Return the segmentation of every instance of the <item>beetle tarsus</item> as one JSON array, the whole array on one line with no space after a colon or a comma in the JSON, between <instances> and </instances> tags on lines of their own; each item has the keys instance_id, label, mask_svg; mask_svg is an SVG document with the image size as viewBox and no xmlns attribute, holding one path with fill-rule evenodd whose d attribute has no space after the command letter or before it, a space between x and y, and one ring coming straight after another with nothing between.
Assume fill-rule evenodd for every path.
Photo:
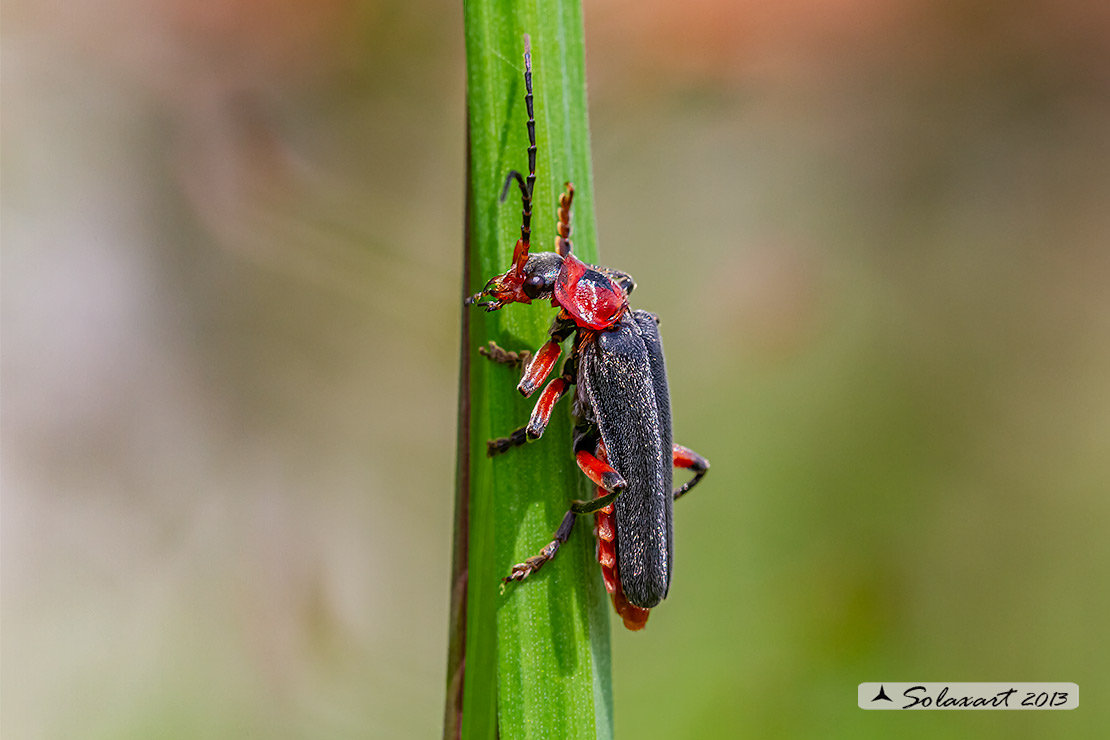
<instances>
[{"instance_id":1,"label":"beetle tarsus","mask_svg":"<svg viewBox=\"0 0 1110 740\"><path fill-rule=\"evenodd\" d=\"M504 582L517 581L523 580L537 571L547 562L555 557L561 544L558 541L554 540L543 548L539 554L528 559L522 563L517 564L512 567L510 574L503 579Z\"/></svg>"},{"instance_id":2,"label":"beetle tarsus","mask_svg":"<svg viewBox=\"0 0 1110 740\"><path fill-rule=\"evenodd\" d=\"M532 356L532 352L528 350L514 351L505 350L494 342L490 341L485 347L479 347L478 351L481 355L494 362L511 366L512 367L519 367L529 362Z\"/></svg>"},{"instance_id":3,"label":"beetle tarsus","mask_svg":"<svg viewBox=\"0 0 1110 740\"><path fill-rule=\"evenodd\" d=\"M539 554L513 566L509 575L502 579L503 583L523 580L537 571L546 563L554 558L562 544L566 542L572 530L577 516L575 512L568 510L554 535L554 539L542 549Z\"/></svg>"},{"instance_id":4,"label":"beetle tarsus","mask_svg":"<svg viewBox=\"0 0 1110 740\"><path fill-rule=\"evenodd\" d=\"M507 437L503 437L490 440L487 443L487 456L492 457L506 452L513 447L525 444L530 441L527 435L527 427L522 427L515 430Z\"/></svg>"}]
</instances>

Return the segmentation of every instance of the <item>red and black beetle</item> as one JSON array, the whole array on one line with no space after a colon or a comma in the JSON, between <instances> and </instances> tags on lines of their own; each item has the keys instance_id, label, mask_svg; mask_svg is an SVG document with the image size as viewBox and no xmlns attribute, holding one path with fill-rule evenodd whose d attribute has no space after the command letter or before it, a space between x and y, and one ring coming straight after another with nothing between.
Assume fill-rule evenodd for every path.
<instances>
[{"instance_id":1,"label":"red and black beetle","mask_svg":"<svg viewBox=\"0 0 1110 740\"><path fill-rule=\"evenodd\" d=\"M578 514L596 514L598 550L604 581L618 614L630 630L643 629L651 609L667 596L673 567L673 502L699 482L709 467L707 459L673 442L669 393L657 317L643 310L630 310L627 298L636 283L625 273L584 263L573 256L570 238L570 210L575 188L568 182L559 200L556 252L529 253L532 194L535 180L536 151L530 44L525 35L524 71L529 140L527 180L514 170L506 177L502 201L515 179L523 199L522 227L510 270L489 280L484 289L465 300L494 312L509 303L548 300L560 310L551 327L549 340L530 358L517 390L529 397L550 374L561 352L560 344L573 335L572 349L559 375L545 386L526 426L487 444L491 456L542 436L557 401L574 385L574 448L577 464L599 490L593 501L573 501L553 539L539 554L515 566L504 580L523 580L553 558L569 536ZM520 355L492 345L482 353L498 362L521 362ZM694 478L672 491L673 467L689 468Z\"/></svg>"}]
</instances>

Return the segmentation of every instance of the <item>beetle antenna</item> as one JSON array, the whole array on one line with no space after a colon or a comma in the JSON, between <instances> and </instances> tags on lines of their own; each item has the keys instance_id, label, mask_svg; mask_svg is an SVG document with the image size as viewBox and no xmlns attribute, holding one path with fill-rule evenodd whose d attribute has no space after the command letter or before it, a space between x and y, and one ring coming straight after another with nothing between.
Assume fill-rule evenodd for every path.
<instances>
[{"instance_id":1,"label":"beetle antenna","mask_svg":"<svg viewBox=\"0 0 1110 740\"><path fill-rule=\"evenodd\" d=\"M522 198L522 215L521 238L514 252L514 266L518 271L522 271L528 255L530 245L532 206L532 198L534 190L537 146L536 147L534 108L532 82L531 44L529 34L524 34L524 76L526 92L525 101L528 115L527 126L529 142L528 155L529 174L526 179L518 172L513 170L508 173L502 191L501 200L504 201L513 180L519 185Z\"/></svg>"},{"instance_id":2,"label":"beetle antenna","mask_svg":"<svg viewBox=\"0 0 1110 740\"><path fill-rule=\"evenodd\" d=\"M560 256L565 257L571 252L572 246L570 238L571 227L570 222L570 210L575 190L572 183L565 182L565 192L560 196L559 201L557 230L558 236L556 240L557 251Z\"/></svg>"},{"instance_id":3,"label":"beetle antenna","mask_svg":"<svg viewBox=\"0 0 1110 740\"><path fill-rule=\"evenodd\" d=\"M515 178L520 188L522 195L522 199L528 203L529 196L526 184L522 175L515 170L511 170L507 176L501 193L500 200L502 203L506 200L510 186Z\"/></svg>"},{"instance_id":4,"label":"beetle antenna","mask_svg":"<svg viewBox=\"0 0 1110 740\"><path fill-rule=\"evenodd\" d=\"M524 34L524 52L526 96L525 98L528 115L528 120L527 124L529 139L528 157L529 161L528 192L530 202L534 189L537 148L535 134L535 124L533 104L532 73L531 46L529 34Z\"/></svg>"}]
</instances>

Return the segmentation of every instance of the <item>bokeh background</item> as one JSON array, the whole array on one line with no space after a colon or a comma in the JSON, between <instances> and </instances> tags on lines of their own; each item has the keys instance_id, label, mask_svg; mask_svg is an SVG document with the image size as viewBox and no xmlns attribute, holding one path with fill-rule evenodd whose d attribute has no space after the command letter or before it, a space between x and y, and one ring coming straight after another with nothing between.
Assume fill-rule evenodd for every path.
<instances>
[{"instance_id":1,"label":"bokeh background","mask_svg":"<svg viewBox=\"0 0 1110 740\"><path fill-rule=\"evenodd\" d=\"M664 318L677 438L713 460L712 474L678 509L676 586L643 635L613 628L616 725L621 738L868 737L1094 738L1110 736L1110 537L1110 5L1092 0L754 2L588 0L585 5L595 179L603 261L637 276L635 302ZM439 736L445 675L463 223L464 67L460 6L451 3L332 0L101 0L85 3L7 0L3 8L2 733L5 738L411 738ZM1069 713L872 713L855 708L856 683L881 680L1078 681L1082 706Z\"/></svg>"}]
</instances>

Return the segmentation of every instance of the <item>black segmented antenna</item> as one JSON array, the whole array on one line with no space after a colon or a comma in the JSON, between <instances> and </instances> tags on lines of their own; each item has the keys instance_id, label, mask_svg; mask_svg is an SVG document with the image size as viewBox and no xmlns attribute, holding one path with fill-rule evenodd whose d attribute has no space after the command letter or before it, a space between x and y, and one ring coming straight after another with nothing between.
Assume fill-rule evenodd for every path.
<instances>
[{"instance_id":1,"label":"black segmented antenna","mask_svg":"<svg viewBox=\"0 0 1110 740\"><path fill-rule=\"evenodd\" d=\"M529 139L528 159L529 171L526 182L519 172L512 170L508 173L501 195L501 200L504 201L512 182L516 181L520 189L522 197L522 215L521 240L523 249L516 255L515 263L518 269L522 269L527 257L530 244L530 227L532 211L532 195L534 190L537 149L535 135L535 126L532 81L531 50L530 36L524 33L524 77L526 89L525 99L528 116L527 126Z\"/></svg>"}]
</instances>

